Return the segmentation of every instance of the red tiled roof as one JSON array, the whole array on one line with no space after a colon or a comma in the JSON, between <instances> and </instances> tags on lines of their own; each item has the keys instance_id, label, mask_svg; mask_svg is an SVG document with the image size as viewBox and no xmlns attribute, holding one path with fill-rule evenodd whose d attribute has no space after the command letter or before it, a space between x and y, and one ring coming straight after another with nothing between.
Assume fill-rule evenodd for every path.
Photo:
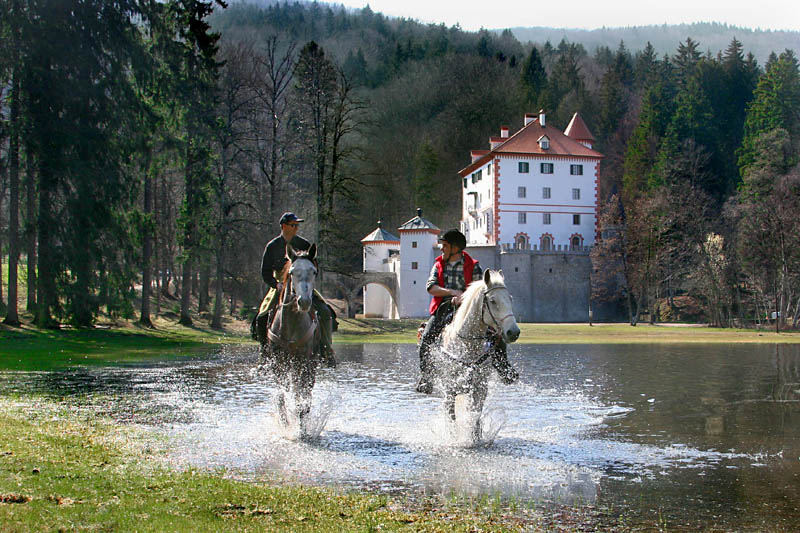
<instances>
[{"instance_id":1,"label":"red tiled roof","mask_svg":"<svg viewBox=\"0 0 800 533\"><path fill-rule=\"evenodd\" d=\"M463 177L483 165L496 154L512 154L542 156L565 156L598 158L604 158L602 154L583 145L577 139L569 137L559 129L549 124L541 127L538 117L504 141L458 173ZM544 151L537 142L544 134L550 139L550 148ZM585 132L591 135L583 122L577 114L572 118L574 123L576 116L583 126ZM473 150L472 154L476 155L477 150Z\"/></svg>"},{"instance_id":2,"label":"red tiled roof","mask_svg":"<svg viewBox=\"0 0 800 533\"><path fill-rule=\"evenodd\" d=\"M593 141L595 140L584 121L577 112L573 116L564 133L569 137L576 140Z\"/></svg>"}]
</instances>

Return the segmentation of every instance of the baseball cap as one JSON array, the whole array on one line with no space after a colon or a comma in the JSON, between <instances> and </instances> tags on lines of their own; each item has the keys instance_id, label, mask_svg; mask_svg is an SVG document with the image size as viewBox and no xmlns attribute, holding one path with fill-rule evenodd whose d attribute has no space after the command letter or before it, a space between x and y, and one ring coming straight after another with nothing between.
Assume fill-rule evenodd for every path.
<instances>
[{"instance_id":1,"label":"baseball cap","mask_svg":"<svg viewBox=\"0 0 800 533\"><path fill-rule=\"evenodd\" d=\"M286 212L280 217L279 224L286 224L292 222L302 222L305 220L297 217L293 212Z\"/></svg>"}]
</instances>

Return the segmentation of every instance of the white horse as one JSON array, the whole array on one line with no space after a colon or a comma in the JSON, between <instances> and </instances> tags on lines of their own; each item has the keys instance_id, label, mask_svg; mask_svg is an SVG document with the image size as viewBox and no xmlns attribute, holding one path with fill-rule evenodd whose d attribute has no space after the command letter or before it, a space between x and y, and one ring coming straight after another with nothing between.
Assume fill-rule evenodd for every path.
<instances>
[{"instance_id":1,"label":"white horse","mask_svg":"<svg viewBox=\"0 0 800 533\"><path fill-rule=\"evenodd\" d=\"M445 394L445 407L452 421L456 423L456 396L465 393L469 400L469 409L472 414L472 442L479 442L482 432L480 417L488 390L487 382L493 353L492 337L499 335L505 343L515 342L521 333L512 310L512 298L504 283L502 272L486 269L482 280L471 283L462 296L462 300L451 323L445 327L440 339L440 359L439 372Z\"/></svg>"},{"instance_id":2,"label":"white horse","mask_svg":"<svg viewBox=\"0 0 800 533\"><path fill-rule=\"evenodd\" d=\"M287 255L289 259L283 273L283 288L276 311L267 331L267 341L261 347L260 363L270 370L281 389L277 399L279 419L284 426L289 423L285 394L288 392L293 394L301 431L304 431L305 419L310 412L312 392L315 383L316 371L319 364L314 348L319 342L320 332L316 318L310 312L317 269L315 258L317 249L316 244L312 244L308 252L295 252L291 246L287 246Z\"/></svg>"}]
</instances>

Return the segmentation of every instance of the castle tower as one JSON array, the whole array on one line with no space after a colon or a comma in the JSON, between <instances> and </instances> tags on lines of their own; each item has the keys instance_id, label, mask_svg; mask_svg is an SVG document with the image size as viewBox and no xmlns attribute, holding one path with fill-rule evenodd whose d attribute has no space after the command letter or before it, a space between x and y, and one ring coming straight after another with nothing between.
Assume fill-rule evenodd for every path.
<instances>
[{"instance_id":1,"label":"castle tower","mask_svg":"<svg viewBox=\"0 0 800 533\"><path fill-rule=\"evenodd\" d=\"M398 257L400 245L400 238L381 228L381 221L378 221L378 227L372 232L361 240L363 247L363 272L397 272L399 263ZM398 318L398 311L397 302L393 302L389 291L382 285L375 283L363 287L364 301L364 313L365 317L390 318Z\"/></svg>"},{"instance_id":2,"label":"castle tower","mask_svg":"<svg viewBox=\"0 0 800 533\"><path fill-rule=\"evenodd\" d=\"M417 215L400 226L398 230L400 237L400 252L401 264L399 276L399 312L401 317L429 317L428 308L431 298L426 289L426 283L435 258L439 254L438 247L438 237L441 231L438 227L428 220L422 217L422 210L418 208Z\"/></svg>"}]
</instances>

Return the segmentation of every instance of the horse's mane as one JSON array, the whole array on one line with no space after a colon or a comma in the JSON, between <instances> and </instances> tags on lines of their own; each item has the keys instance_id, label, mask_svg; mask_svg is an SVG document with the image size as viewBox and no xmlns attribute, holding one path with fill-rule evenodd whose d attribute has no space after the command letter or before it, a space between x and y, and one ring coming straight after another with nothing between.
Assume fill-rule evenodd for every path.
<instances>
[{"instance_id":1,"label":"horse's mane","mask_svg":"<svg viewBox=\"0 0 800 533\"><path fill-rule=\"evenodd\" d=\"M482 278L480 280L472 282L467 288L462 297L462 301L456 312L452 322L446 331L450 331L454 332L459 330L467 319L474 311L474 307L483 305L484 291L486 285ZM505 286L503 276L497 271L491 271L490 275L490 279L492 286Z\"/></svg>"}]
</instances>

